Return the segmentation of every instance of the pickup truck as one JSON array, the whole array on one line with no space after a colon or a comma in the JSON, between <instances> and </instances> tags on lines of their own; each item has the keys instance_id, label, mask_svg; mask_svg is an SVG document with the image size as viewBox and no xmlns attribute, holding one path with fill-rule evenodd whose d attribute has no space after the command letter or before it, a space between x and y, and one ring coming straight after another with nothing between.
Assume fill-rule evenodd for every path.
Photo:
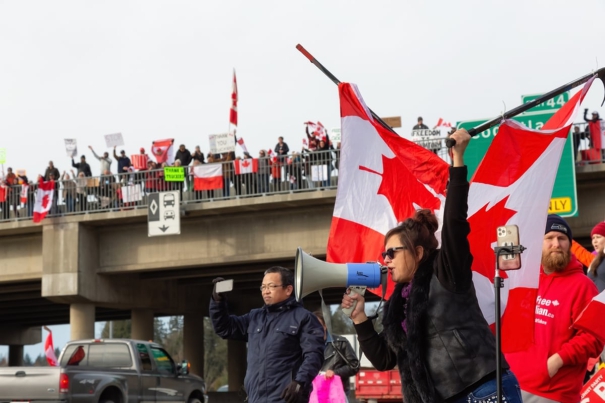
<instances>
[{"instance_id":1,"label":"pickup truck","mask_svg":"<svg viewBox=\"0 0 605 403\"><path fill-rule=\"evenodd\" d=\"M165 402L207 403L206 386L202 378L189 374L187 361L177 364L161 346L152 342L121 339L71 341L65 346L59 358L59 367L8 367L0 368L0 403L11 402L52 403L138 403Z\"/></svg>"}]
</instances>

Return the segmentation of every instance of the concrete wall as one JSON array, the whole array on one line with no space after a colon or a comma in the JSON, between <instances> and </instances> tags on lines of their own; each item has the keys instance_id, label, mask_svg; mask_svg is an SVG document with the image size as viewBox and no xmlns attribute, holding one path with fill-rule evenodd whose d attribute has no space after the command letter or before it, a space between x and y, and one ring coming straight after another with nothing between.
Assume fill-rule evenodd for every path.
<instances>
[{"instance_id":1,"label":"concrete wall","mask_svg":"<svg viewBox=\"0 0 605 403\"><path fill-rule=\"evenodd\" d=\"M42 233L29 233L27 234L18 234L0 237L0 283L5 282L29 280L42 278Z\"/></svg>"}]
</instances>

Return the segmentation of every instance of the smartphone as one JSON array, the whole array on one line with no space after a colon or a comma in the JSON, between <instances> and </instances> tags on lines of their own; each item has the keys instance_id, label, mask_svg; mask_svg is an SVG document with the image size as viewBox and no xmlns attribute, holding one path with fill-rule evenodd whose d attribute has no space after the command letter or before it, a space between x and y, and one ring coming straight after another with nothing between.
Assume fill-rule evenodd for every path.
<instances>
[{"instance_id":1,"label":"smartphone","mask_svg":"<svg viewBox=\"0 0 605 403\"><path fill-rule=\"evenodd\" d=\"M220 293L229 292L233 290L233 279L228 279L230 280L224 280L216 283L215 285L215 289L216 293Z\"/></svg>"},{"instance_id":2,"label":"smartphone","mask_svg":"<svg viewBox=\"0 0 605 403\"><path fill-rule=\"evenodd\" d=\"M497 246L503 247L506 246L520 246L519 236L518 225L507 225L505 226L501 226L497 228ZM521 254L512 255L514 254L500 254L498 257L498 268L501 270L517 270L521 268Z\"/></svg>"}]
</instances>

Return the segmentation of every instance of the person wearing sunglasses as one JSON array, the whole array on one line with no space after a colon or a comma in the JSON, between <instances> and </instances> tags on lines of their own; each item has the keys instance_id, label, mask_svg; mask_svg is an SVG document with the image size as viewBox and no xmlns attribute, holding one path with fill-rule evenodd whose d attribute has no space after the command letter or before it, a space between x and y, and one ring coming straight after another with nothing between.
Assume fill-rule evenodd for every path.
<instances>
[{"instance_id":1,"label":"person wearing sunglasses","mask_svg":"<svg viewBox=\"0 0 605 403\"><path fill-rule=\"evenodd\" d=\"M404 399L408 403L449 402L496 402L496 348L495 339L480 310L472 280L471 264L473 259L467 238L470 228L467 218L467 203L469 187L463 156L470 139L467 130L461 129L450 135L457 142L452 149L453 160L445 205L440 250L435 233L438 228L437 217L429 210L420 210L387 233L384 240L385 250L382 255L391 277L396 284L395 290L384 308L382 333L378 334L364 311L364 298L357 294L343 296L342 308L350 308L356 299L357 304L351 315L362 351L379 371L389 370L397 366L400 373ZM518 382L502 357L503 402L522 403Z\"/></svg>"},{"instance_id":2,"label":"person wearing sunglasses","mask_svg":"<svg viewBox=\"0 0 605 403\"><path fill-rule=\"evenodd\" d=\"M247 370L244 382L244 388L248 396L247 403L309 403L313 380L319 372L324 361L324 330L316 316L303 307L302 302L296 301L294 293L294 270L276 266L266 270L260 289L265 305L242 316L229 315L226 298L223 294L214 291L210 302L209 313L216 334L224 339L247 341ZM223 278L215 278L213 282L220 282Z\"/></svg>"}]
</instances>

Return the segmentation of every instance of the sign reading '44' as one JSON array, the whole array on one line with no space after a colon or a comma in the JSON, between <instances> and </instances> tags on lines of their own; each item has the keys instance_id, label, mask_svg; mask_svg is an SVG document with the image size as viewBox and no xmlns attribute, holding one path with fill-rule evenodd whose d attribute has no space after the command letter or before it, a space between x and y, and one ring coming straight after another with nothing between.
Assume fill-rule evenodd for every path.
<instances>
[{"instance_id":1,"label":"sign reading '44'","mask_svg":"<svg viewBox=\"0 0 605 403\"><path fill-rule=\"evenodd\" d=\"M569 135L565 144L554 185L549 208L549 213L558 214L563 217L578 216L577 191L575 177L575 163L573 153L572 136ZM569 94L565 93L531 109L527 112L512 118L531 129L540 130L559 108L569 100ZM465 153L465 162L468 168L469 179L472 177L493 139L497 135L499 126L495 126L473 137ZM486 119L457 122L457 128L470 129L484 123ZM540 94L522 96L522 101L526 103L540 96Z\"/></svg>"}]
</instances>

